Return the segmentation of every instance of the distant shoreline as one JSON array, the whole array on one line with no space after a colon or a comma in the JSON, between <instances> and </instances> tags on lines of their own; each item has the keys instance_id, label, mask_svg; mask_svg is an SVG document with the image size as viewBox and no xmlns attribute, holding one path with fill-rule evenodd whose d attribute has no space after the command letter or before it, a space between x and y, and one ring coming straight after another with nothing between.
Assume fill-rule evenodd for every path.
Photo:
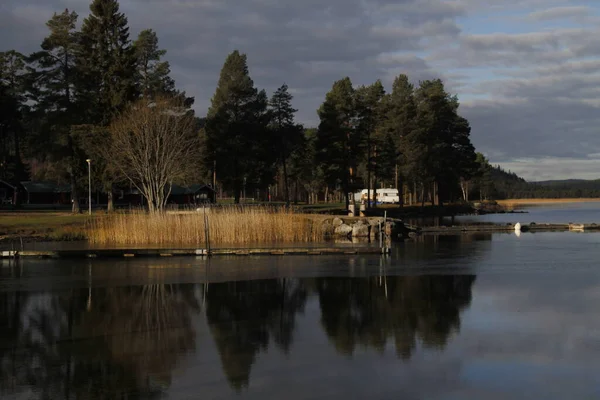
<instances>
[{"instance_id":1,"label":"distant shoreline","mask_svg":"<svg viewBox=\"0 0 600 400\"><path fill-rule=\"evenodd\" d=\"M600 202L600 198L551 198L553 199L545 198L534 198L530 199L513 199L497 200L497 203L503 206L507 207L511 207L531 205L556 204L570 203L591 202Z\"/></svg>"}]
</instances>

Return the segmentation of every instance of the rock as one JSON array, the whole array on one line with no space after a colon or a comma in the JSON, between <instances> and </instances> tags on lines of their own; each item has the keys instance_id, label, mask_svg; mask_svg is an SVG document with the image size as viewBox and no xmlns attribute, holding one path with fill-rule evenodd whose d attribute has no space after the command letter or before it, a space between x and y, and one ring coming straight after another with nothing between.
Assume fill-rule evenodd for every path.
<instances>
[{"instance_id":1,"label":"rock","mask_svg":"<svg viewBox=\"0 0 600 400\"><path fill-rule=\"evenodd\" d=\"M335 227L334 232L337 235L347 235L353 232L353 228L350 226L342 223L342 224Z\"/></svg>"},{"instance_id":2,"label":"rock","mask_svg":"<svg viewBox=\"0 0 600 400\"><path fill-rule=\"evenodd\" d=\"M340 218L337 217L333 219L332 224L335 229L343 224L343 220Z\"/></svg>"},{"instance_id":3,"label":"rock","mask_svg":"<svg viewBox=\"0 0 600 400\"><path fill-rule=\"evenodd\" d=\"M368 237L369 235L369 226L362 223L356 223L352 228L352 237Z\"/></svg>"},{"instance_id":4,"label":"rock","mask_svg":"<svg viewBox=\"0 0 600 400\"><path fill-rule=\"evenodd\" d=\"M383 223L383 218L379 217L375 217L377 218L370 218L366 221L372 226L377 226L380 224L378 223Z\"/></svg>"}]
</instances>

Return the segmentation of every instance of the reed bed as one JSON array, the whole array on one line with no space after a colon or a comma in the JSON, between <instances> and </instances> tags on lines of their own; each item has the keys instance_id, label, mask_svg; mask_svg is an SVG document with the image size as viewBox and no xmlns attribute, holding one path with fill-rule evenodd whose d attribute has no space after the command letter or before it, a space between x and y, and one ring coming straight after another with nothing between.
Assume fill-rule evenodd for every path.
<instances>
[{"instance_id":1,"label":"reed bed","mask_svg":"<svg viewBox=\"0 0 600 400\"><path fill-rule=\"evenodd\" d=\"M209 230L210 246L261 244L292 242L304 243L322 241L324 237L322 222L323 217L304 214L285 208L229 206L225 207L206 208ZM141 211L122 212L95 219L88 225L88 239L91 243L99 245L139 246L146 245L162 246L171 245L204 247L206 242L205 233L205 220L204 211L188 211L151 214Z\"/></svg>"}]
</instances>

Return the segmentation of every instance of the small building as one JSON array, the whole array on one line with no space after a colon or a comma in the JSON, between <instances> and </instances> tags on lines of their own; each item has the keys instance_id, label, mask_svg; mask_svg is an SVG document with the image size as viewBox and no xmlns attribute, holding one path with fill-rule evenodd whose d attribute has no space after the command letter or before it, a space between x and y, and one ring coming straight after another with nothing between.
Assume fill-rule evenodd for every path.
<instances>
[{"instance_id":1,"label":"small building","mask_svg":"<svg viewBox=\"0 0 600 400\"><path fill-rule=\"evenodd\" d=\"M216 199L216 192L211 186L204 184L195 184L187 187L176 185L172 185L168 203L182 205L194 205L204 203L215 203Z\"/></svg>"},{"instance_id":2,"label":"small building","mask_svg":"<svg viewBox=\"0 0 600 400\"><path fill-rule=\"evenodd\" d=\"M22 201L23 204L36 205L67 205L71 204L71 192L70 185L61 185L51 182L24 181L20 183L24 190Z\"/></svg>"},{"instance_id":3,"label":"small building","mask_svg":"<svg viewBox=\"0 0 600 400\"><path fill-rule=\"evenodd\" d=\"M0 205L4 206L5 205L16 205L19 199L19 188L17 184L12 184L3 180L0 180Z\"/></svg>"}]
</instances>

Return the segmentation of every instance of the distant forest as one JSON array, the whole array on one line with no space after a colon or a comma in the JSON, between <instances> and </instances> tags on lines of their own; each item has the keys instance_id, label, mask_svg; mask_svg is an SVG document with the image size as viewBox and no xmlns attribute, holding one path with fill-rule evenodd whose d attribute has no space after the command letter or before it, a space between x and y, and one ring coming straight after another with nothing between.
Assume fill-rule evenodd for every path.
<instances>
[{"instance_id":1,"label":"distant forest","mask_svg":"<svg viewBox=\"0 0 600 400\"><path fill-rule=\"evenodd\" d=\"M568 180L554 180L534 182L528 182L513 172L506 171L497 165L495 166L489 166L484 179L487 184L487 192L484 191L484 197L492 199L506 199L513 198L517 199L538 198L593 198L600 197L600 179L596 180L566 179Z\"/></svg>"}]
</instances>

